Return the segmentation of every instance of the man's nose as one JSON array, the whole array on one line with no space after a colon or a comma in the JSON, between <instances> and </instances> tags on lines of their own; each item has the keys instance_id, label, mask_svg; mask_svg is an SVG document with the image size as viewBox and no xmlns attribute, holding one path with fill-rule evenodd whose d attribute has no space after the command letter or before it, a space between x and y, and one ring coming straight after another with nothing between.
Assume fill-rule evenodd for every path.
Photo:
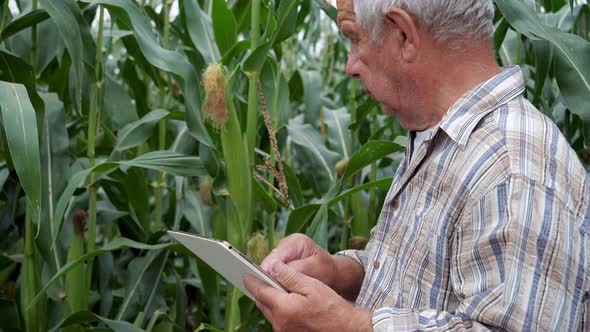
<instances>
[{"instance_id":1,"label":"man's nose","mask_svg":"<svg viewBox=\"0 0 590 332\"><path fill-rule=\"evenodd\" d=\"M360 77L358 69L358 59L355 54L351 53L350 52L346 65L346 74L351 78L355 79L359 79Z\"/></svg>"}]
</instances>

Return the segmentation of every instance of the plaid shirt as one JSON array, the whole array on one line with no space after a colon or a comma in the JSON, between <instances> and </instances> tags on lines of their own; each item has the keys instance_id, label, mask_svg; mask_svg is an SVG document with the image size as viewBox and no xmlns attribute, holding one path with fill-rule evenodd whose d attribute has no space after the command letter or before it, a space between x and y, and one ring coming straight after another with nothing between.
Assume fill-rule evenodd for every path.
<instances>
[{"instance_id":1,"label":"plaid shirt","mask_svg":"<svg viewBox=\"0 0 590 332\"><path fill-rule=\"evenodd\" d=\"M365 275L356 306L372 310L374 331L503 330L519 331L534 330L569 331L590 329L590 213L590 179L576 155L553 122L534 108L524 97L525 84L520 67L510 67L466 94L452 107L418 151L407 151L386 198L383 209L365 250L347 250L337 254L355 258L365 268Z\"/></svg>"}]
</instances>

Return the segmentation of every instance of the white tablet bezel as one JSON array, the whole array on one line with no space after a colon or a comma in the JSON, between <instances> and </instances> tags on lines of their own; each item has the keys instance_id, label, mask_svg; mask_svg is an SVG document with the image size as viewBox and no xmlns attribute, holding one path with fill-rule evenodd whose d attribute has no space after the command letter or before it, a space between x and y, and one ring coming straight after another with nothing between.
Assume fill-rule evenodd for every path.
<instances>
[{"instance_id":1,"label":"white tablet bezel","mask_svg":"<svg viewBox=\"0 0 590 332\"><path fill-rule=\"evenodd\" d=\"M237 271L242 274L248 273L267 283L276 289L288 294L288 290L276 280L262 270L259 266L252 262L238 250L229 243L225 241L212 239L189 233L178 231L168 231L168 234L182 244L211 267L232 284L242 291L246 295L250 298L255 301L255 298L244 287L242 278L235 276ZM212 245L221 251L216 253L217 257L216 261L212 261L211 256L199 251L194 247L206 247L206 245ZM235 265L237 260L238 266Z\"/></svg>"}]
</instances>

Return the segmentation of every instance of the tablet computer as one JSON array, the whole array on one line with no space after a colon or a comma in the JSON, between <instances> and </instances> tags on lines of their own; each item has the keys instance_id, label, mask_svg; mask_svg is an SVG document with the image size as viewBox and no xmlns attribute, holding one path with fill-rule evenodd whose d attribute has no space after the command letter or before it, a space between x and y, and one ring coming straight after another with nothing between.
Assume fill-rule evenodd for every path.
<instances>
[{"instance_id":1,"label":"tablet computer","mask_svg":"<svg viewBox=\"0 0 590 332\"><path fill-rule=\"evenodd\" d=\"M243 281L243 277L244 273L248 273L256 277L277 289L288 294L288 290L275 279L266 273L257 265L251 261L228 242L208 238L189 233L177 231L168 231L168 234L178 241L206 263L237 288L254 301L256 301L253 295L248 292L244 286Z\"/></svg>"}]
</instances>

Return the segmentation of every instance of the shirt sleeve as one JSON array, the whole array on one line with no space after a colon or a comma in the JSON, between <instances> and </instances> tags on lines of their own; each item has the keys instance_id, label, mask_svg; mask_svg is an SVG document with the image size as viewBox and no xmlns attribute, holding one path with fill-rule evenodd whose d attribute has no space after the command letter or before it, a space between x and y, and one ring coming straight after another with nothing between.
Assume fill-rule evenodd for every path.
<instances>
[{"instance_id":1,"label":"shirt sleeve","mask_svg":"<svg viewBox=\"0 0 590 332\"><path fill-rule=\"evenodd\" d=\"M456 297L461 301L456 312L429 310L411 310L391 308L381 308L373 312L374 331L481 331L503 329L510 331L535 330L578 330L583 323L588 292L585 251L590 243L586 234L580 231L579 225L584 218L583 211L574 211L561 202L551 189L524 177L515 176L484 194L457 221L451 245L450 280Z\"/></svg>"},{"instance_id":2,"label":"shirt sleeve","mask_svg":"<svg viewBox=\"0 0 590 332\"><path fill-rule=\"evenodd\" d=\"M370 236L369 240L363 250L351 249L341 251L334 254L336 256L343 256L352 258L362 266L365 271L368 260L368 252L370 252L370 248L372 245L373 240L374 242L374 237ZM370 231L372 235L375 227Z\"/></svg>"},{"instance_id":3,"label":"shirt sleeve","mask_svg":"<svg viewBox=\"0 0 590 332\"><path fill-rule=\"evenodd\" d=\"M364 250L356 250L351 249L347 250L344 250L336 253L335 256L342 256L349 257L353 259L360 264L363 268L364 269L366 269L367 257L367 253L366 249Z\"/></svg>"}]
</instances>

